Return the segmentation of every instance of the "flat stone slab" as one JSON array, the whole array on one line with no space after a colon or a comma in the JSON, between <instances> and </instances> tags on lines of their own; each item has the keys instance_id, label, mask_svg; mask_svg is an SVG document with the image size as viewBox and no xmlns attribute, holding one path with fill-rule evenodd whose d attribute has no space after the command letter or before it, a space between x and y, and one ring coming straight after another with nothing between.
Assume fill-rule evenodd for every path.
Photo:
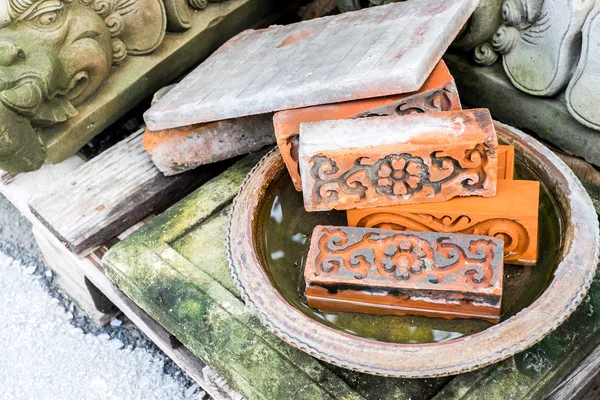
<instances>
[{"instance_id":1,"label":"flat stone slab","mask_svg":"<svg viewBox=\"0 0 600 400\"><path fill-rule=\"evenodd\" d=\"M275 26L262 30L247 30L229 41L189 75L144 115L149 130L158 130L301 107L418 91L478 4L478 0L426 0L404 2L282 26Z\"/></svg>"},{"instance_id":2,"label":"flat stone slab","mask_svg":"<svg viewBox=\"0 0 600 400\"><path fill-rule=\"evenodd\" d=\"M489 111L485 109L467 110L385 117L374 117L351 120L341 120L304 123L300 124L300 144L299 161L305 207L307 211L327 211L333 209L342 210L406 204L442 202L458 196L473 196L492 197L496 195L498 141Z\"/></svg>"},{"instance_id":3,"label":"flat stone slab","mask_svg":"<svg viewBox=\"0 0 600 400\"><path fill-rule=\"evenodd\" d=\"M308 306L322 310L387 315L420 315L452 319L457 318L477 318L495 322L500 321L502 293L504 241L493 237L448 233L399 231L385 229L326 226L318 226L314 228L304 273Z\"/></svg>"}]
</instances>

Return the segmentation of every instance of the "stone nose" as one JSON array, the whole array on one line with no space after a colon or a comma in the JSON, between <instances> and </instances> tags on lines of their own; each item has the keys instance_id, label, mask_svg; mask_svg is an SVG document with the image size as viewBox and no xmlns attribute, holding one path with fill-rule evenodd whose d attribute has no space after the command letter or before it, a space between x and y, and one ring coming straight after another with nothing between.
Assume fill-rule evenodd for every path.
<instances>
[{"instance_id":1,"label":"stone nose","mask_svg":"<svg viewBox=\"0 0 600 400\"><path fill-rule=\"evenodd\" d=\"M21 49L17 46L11 43L4 42L0 42L0 66L9 66L13 64L23 53Z\"/></svg>"}]
</instances>

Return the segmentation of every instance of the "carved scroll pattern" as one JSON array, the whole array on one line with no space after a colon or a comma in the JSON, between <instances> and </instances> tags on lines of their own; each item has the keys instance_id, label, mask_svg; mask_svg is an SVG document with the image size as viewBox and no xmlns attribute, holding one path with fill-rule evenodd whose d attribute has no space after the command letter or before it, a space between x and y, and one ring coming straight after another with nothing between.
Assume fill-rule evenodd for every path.
<instances>
[{"instance_id":1,"label":"carved scroll pattern","mask_svg":"<svg viewBox=\"0 0 600 400\"><path fill-rule=\"evenodd\" d=\"M433 92L427 96L420 96L412 97L400 103L396 108L396 114L403 115L415 113L436 112L450 110L452 106L452 93L449 89L445 88L442 90Z\"/></svg>"},{"instance_id":2,"label":"carved scroll pattern","mask_svg":"<svg viewBox=\"0 0 600 400\"><path fill-rule=\"evenodd\" d=\"M428 231L450 233L470 234L497 237L504 240L504 245L505 260L508 261L519 258L529 247L531 239L525 227L516 221L507 219L495 218L484 220L474 220L466 215L436 217L429 214L413 214L375 213L364 217L357 223L357 227L377 228L395 230Z\"/></svg>"},{"instance_id":3,"label":"carved scroll pattern","mask_svg":"<svg viewBox=\"0 0 600 400\"><path fill-rule=\"evenodd\" d=\"M462 276L469 285L480 286L489 285L494 273L492 265L495 249L494 241L485 239L468 241L463 245L451 242L449 237L440 237L433 244L415 234L391 233L368 233L358 238L353 235L350 239L343 229L325 229L318 243L319 253L316 260L316 274L339 274L348 271L357 279L365 279L374 268L378 276L395 281L417 281L425 279L432 284L441 284L448 275L452 275L455 280Z\"/></svg>"},{"instance_id":4,"label":"carved scroll pattern","mask_svg":"<svg viewBox=\"0 0 600 400\"><path fill-rule=\"evenodd\" d=\"M466 150L462 159L456 159L442 151L434 152L430 155L431 162L427 163L423 159L406 153L389 155L381 159L373 161L368 157L361 157L355 160L353 167L345 171L341 171L336 162L325 155L315 155L311 174L315 182L313 196L326 204L335 202L341 194L356 200L364 200L368 189L373 187L377 194L387 196L393 199L397 199L402 196L406 197L421 191L428 195L434 195L442 191L443 186L457 180L467 189L474 190L482 188L487 176L485 169L488 162L485 145L479 144L472 149Z\"/></svg>"},{"instance_id":5,"label":"carved scroll pattern","mask_svg":"<svg viewBox=\"0 0 600 400\"><path fill-rule=\"evenodd\" d=\"M353 118L361 118L379 116L406 115L416 113L439 112L452 110L453 104L459 101L453 98L456 94L448 85L442 89L438 90L434 90L403 98L391 104L383 106L358 114Z\"/></svg>"}]
</instances>

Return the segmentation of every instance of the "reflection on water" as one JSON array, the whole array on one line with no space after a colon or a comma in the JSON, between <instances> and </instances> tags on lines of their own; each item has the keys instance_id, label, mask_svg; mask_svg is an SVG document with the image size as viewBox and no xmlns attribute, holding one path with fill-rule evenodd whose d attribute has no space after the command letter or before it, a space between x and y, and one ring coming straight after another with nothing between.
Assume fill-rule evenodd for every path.
<instances>
[{"instance_id":1,"label":"reflection on water","mask_svg":"<svg viewBox=\"0 0 600 400\"><path fill-rule=\"evenodd\" d=\"M451 320L413 316L386 316L345 313L324 312L309 308L304 295L305 287L303 276L303 270L313 228L317 225L347 225L345 213L336 211L308 213L304 210L301 194L295 190L287 174L284 174L270 193L266 203L270 205L264 215L263 252L266 258L265 263L274 285L289 303L310 317L324 324L347 333L375 340L399 343L420 343L443 342L479 332L491 326L489 322L472 319L461 319ZM510 317L533 302L547 285L557 264L554 255L559 247L559 238L560 226L553 202L545 192L541 195L540 210L540 258L537 267L505 266L503 306L503 319ZM520 179L533 179L532 174L519 168Z\"/></svg>"}]
</instances>

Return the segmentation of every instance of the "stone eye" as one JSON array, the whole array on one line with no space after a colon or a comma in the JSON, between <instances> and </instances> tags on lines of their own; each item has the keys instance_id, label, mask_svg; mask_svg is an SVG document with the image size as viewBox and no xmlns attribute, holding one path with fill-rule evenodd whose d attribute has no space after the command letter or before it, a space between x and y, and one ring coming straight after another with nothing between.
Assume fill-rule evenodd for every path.
<instances>
[{"instance_id":1,"label":"stone eye","mask_svg":"<svg viewBox=\"0 0 600 400\"><path fill-rule=\"evenodd\" d=\"M52 12L45 13L37 17L37 23L42 26L49 26L56 22L58 19L58 13L55 11L50 11Z\"/></svg>"},{"instance_id":2,"label":"stone eye","mask_svg":"<svg viewBox=\"0 0 600 400\"><path fill-rule=\"evenodd\" d=\"M61 16L64 10L64 4L57 0L47 0L41 2L31 11L27 17L27 21L35 26L42 28L48 28L56 24L61 20Z\"/></svg>"}]
</instances>

